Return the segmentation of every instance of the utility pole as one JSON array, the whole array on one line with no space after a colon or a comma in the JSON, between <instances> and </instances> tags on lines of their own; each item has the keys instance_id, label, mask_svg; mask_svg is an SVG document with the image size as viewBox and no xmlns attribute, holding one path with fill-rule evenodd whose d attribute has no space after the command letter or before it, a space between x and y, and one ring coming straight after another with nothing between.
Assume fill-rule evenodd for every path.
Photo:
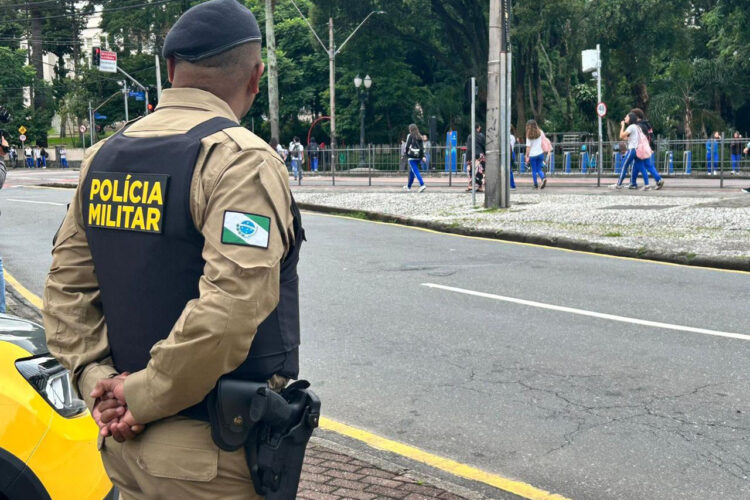
<instances>
[{"instance_id":1,"label":"utility pole","mask_svg":"<svg viewBox=\"0 0 750 500\"><path fill-rule=\"evenodd\" d=\"M124 102L125 120L127 122L129 121L128 100L128 85L126 80L124 81L123 82L123 90L122 90L124 98Z\"/></svg>"},{"instance_id":2,"label":"utility pole","mask_svg":"<svg viewBox=\"0 0 750 500\"><path fill-rule=\"evenodd\" d=\"M269 100L269 111L271 130L271 138L280 139L279 124L278 68L277 65L273 10L274 0L265 0L267 53L268 59L268 78Z\"/></svg>"},{"instance_id":3,"label":"utility pole","mask_svg":"<svg viewBox=\"0 0 750 500\"><path fill-rule=\"evenodd\" d=\"M510 132L510 79L511 67L510 44L510 0L490 0L488 79L486 142L487 183L485 198L485 208L508 208L510 204L509 180L510 158L509 138Z\"/></svg>"},{"instance_id":4,"label":"utility pole","mask_svg":"<svg viewBox=\"0 0 750 500\"><path fill-rule=\"evenodd\" d=\"M157 101L160 99L162 91L162 86L161 75L160 62L159 55L157 54L155 56L156 75L157 97Z\"/></svg>"},{"instance_id":5,"label":"utility pole","mask_svg":"<svg viewBox=\"0 0 750 500\"><path fill-rule=\"evenodd\" d=\"M335 47L333 25L333 19L329 17L329 76L330 110L331 146L330 144L331 154L331 160L330 165L332 177L332 184L335 185L336 143L336 136L335 121L336 117L335 110Z\"/></svg>"},{"instance_id":6,"label":"utility pole","mask_svg":"<svg viewBox=\"0 0 750 500\"><path fill-rule=\"evenodd\" d=\"M603 130L602 115L598 113L598 158L597 181L597 187L600 187L601 183L601 175L603 167ZM600 44L597 44L596 48L597 56L597 103L602 103L602 65Z\"/></svg>"}]
</instances>

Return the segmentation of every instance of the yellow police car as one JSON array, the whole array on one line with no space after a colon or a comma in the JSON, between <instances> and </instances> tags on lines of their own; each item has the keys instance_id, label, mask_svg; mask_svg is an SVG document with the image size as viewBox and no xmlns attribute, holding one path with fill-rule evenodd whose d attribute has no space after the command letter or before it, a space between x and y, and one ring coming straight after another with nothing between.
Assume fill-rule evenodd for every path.
<instances>
[{"instance_id":1,"label":"yellow police car","mask_svg":"<svg viewBox=\"0 0 750 500\"><path fill-rule=\"evenodd\" d=\"M69 373L48 352L42 327L31 322L12 316L0 314L0 500L23 500L50 499L54 500L114 498L115 493L103 467L96 445L98 430L83 401L77 398L70 382Z\"/></svg>"}]
</instances>

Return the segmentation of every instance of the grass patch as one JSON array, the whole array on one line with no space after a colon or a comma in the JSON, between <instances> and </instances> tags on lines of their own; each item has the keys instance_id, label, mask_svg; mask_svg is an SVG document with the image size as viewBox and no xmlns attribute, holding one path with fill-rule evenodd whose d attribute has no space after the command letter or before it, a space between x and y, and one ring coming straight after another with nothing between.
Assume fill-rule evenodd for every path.
<instances>
[{"instance_id":1,"label":"grass patch","mask_svg":"<svg viewBox=\"0 0 750 500\"><path fill-rule=\"evenodd\" d=\"M622 233L617 231L611 231L613 232L608 232L603 235L605 237L622 237Z\"/></svg>"}]
</instances>

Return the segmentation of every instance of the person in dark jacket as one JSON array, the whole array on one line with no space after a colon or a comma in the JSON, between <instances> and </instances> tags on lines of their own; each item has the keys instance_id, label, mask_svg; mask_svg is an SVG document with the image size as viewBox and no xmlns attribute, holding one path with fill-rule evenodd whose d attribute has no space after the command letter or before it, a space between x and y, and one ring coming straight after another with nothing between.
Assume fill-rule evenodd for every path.
<instances>
[{"instance_id":1,"label":"person in dark jacket","mask_svg":"<svg viewBox=\"0 0 750 500\"><path fill-rule=\"evenodd\" d=\"M426 188L425 184L419 172L419 166L424 156L424 147L422 137L416 124L409 125L409 134L407 137L405 145L405 156L408 162L409 170L408 183L402 188L405 190L411 190L412 185L415 178L417 179L420 185L419 192L423 192Z\"/></svg>"},{"instance_id":2,"label":"person in dark jacket","mask_svg":"<svg viewBox=\"0 0 750 500\"><path fill-rule=\"evenodd\" d=\"M730 146L732 172L732 175L735 175L739 172L740 168L742 153L742 145L741 135L739 131L735 131Z\"/></svg>"}]
</instances>

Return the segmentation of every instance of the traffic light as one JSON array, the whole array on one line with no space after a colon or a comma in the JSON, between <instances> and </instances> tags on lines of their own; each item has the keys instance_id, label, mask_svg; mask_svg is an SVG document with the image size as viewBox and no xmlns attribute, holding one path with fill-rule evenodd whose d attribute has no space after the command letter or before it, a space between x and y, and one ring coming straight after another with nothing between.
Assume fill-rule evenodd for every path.
<instances>
[{"instance_id":1,"label":"traffic light","mask_svg":"<svg viewBox=\"0 0 750 500\"><path fill-rule=\"evenodd\" d=\"M94 47L92 50L92 66L97 67L101 66L100 65L101 55L101 48L99 47Z\"/></svg>"},{"instance_id":2,"label":"traffic light","mask_svg":"<svg viewBox=\"0 0 750 500\"><path fill-rule=\"evenodd\" d=\"M152 112L154 108L153 104L149 103L147 106L148 111L151 112Z\"/></svg>"}]
</instances>

